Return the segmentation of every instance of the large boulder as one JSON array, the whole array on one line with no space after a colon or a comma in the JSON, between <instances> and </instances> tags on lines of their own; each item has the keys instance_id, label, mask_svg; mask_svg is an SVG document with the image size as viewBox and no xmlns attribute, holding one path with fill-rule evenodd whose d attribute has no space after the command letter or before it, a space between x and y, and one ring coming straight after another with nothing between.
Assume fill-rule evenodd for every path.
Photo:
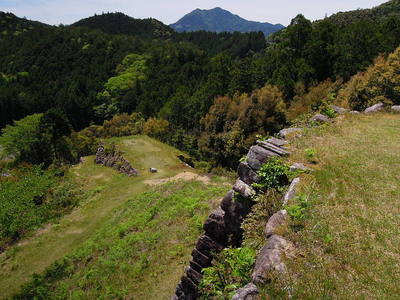
<instances>
[{"instance_id":1,"label":"large boulder","mask_svg":"<svg viewBox=\"0 0 400 300\"><path fill-rule=\"evenodd\" d=\"M283 130L279 131L279 135L280 137L285 139L291 136L297 136L301 134L303 130L302 128L289 128L285 129L281 129Z\"/></svg>"},{"instance_id":2,"label":"large boulder","mask_svg":"<svg viewBox=\"0 0 400 300\"><path fill-rule=\"evenodd\" d=\"M256 171L260 169L263 164L271 157L275 156L279 156L277 153L273 152L262 147L257 145L258 146L252 146L249 151L247 155L247 163L252 169Z\"/></svg>"},{"instance_id":3,"label":"large boulder","mask_svg":"<svg viewBox=\"0 0 400 300\"><path fill-rule=\"evenodd\" d=\"M271 216L266 225L265 230L265 234L267 238L268 238L273 235L283 234L282 233L281 231L285 229L287 226L290 218L286 210L282 210L278 212Z\"/></svg>"},{"instance_id":4,"label":"large boulder","mask_svg":"<svg viewBox=\"0 0 400 300\"><path fill-rule=\"evenodd\" d=\"M246 198L251 198L256 195L256 193L254 189L250 186L241 180L239 179L238 178L233 187L233 190L240 194L241 195Z\"/></svg>"},{"instance_id":5,"label":"large boulder","mask_svg":"<svg viewBox=\"0 0 400 300\"><path fill-rule=\"evenodd\" d=\"M268 240L265 246L261 250L256 260L255 266L252 275L252 281L256 284L265 284L268 280L268 276L272 271L276 271L282 273L286 273L286 267L281 256L285 255L291 257L294 253L294 245L289 241L278 235L272 235Z\"/></svg>"},{"instance_id":6,"label":"large boulder","mask_svg":"<svg viewBox=\"0 0 400 300\"><path fill-rule=\"evenodd\" d=\"M259 291L256 285L252 283L250 283L245 286L237 290L235 294L232 298L232 300L253 300L257 299L256 297L259 293Z\"/></svg>"},{"instance_id":7,"label":"large boulder","mask_svg":"<svg viewBox=\"0 0 400 300\"><path fill-rule=\"evenodd\" d=\"M327 116L317 113L319 114L317 114L310 119L310 121L318 123L329 123L331 120Z\"/></svg>"},{"instance_id":8,"label":"large boulder","mask_svg":"<svg viewBox=\"0 0 400 300\"><path fill-rule=\"evenodd\" d=\"M237 172L239 176L242 181L249 185L259 182L260 178L254 170L250 168L250 166L245 162L241 162L238 167Z\"/></svg>"},{"instance_id":9,"label":"large boulder","mask_svg":"<svg viewBox=\"0 0 400 300\"><path fill-rule=\"evenodd\" d=\"M378 112L382 110L383 108L384 110L384 104L380 102L372 106L367 108L368 109L365 109L364 113L369 113Z\"/></svg>"}]
</instances>

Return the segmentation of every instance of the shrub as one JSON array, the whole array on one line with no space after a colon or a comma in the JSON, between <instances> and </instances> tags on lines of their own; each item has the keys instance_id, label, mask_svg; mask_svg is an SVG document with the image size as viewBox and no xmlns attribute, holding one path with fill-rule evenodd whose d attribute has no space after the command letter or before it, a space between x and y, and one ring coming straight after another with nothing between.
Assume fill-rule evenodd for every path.
<instances>
[{"instance_id":1,"label":"shrub","mask_svg":"<svg viewBox=\"0 0 400 300\"><path fill-rule=\"evenodd\" d=\"M259 171L260 182L252 185L258 189L264 190L272 188L274 189L281 190L289 183L290 166L280 158L276 157L272 157L272 158L262 165Z\"/></svg>"},{"instance_id":2,"label":"shrub","mask_svg":"<svg viewBox=\"0 0 400 300\"><path fill-rule=\"evenodd\" d=\"M251 279L251 273L255 264L256 254L254 250L249 248L226 248L219 254L215 256L213 266L208 268L203 269L203 278L199 287L201 295L200 299L219 299L223 300L227 299L231 299L237 289L247 284Z\"/></svg>"},{"instance_id":3,"label":"shrub","mask_svg":"<svg viewBox=\"0 0 400 300\"><path fill-rule=\"evenodd\" d=\"M169 130L169 122L162 119L150 118L144 123L143 130L144 134L148 135L152 137L157 138L163 141L165 138L166 134L168 134Z\"/></svg>"},{"instance_id":4,"label":"shrub","mask_svg":"<svg viewBox=\"0 0 400 300\"><path fill-rule=\"evenodd\" d=\"M386 60L383 56L379 56L371 66L364 72L359 73L352 77L343 90L341 90L338 96L339 102L343 103L347 102L352 109L362 110L378 102L383 102L389 104L399 104L400 94L400 76L398 71L400 67L400 48L397 48Z\"/></svg>"},{"instance_id":5,"label":"shrub","mask_svg":"<svg viewBox=\"0 0 400 300\"><path fill-rule=\"evenodd\" d=\"M315 157L317 153L316 149L312 148L308 148L304 150L305 155L308 161L312 163L316 163Z\"/></svg>"}]
</instances>

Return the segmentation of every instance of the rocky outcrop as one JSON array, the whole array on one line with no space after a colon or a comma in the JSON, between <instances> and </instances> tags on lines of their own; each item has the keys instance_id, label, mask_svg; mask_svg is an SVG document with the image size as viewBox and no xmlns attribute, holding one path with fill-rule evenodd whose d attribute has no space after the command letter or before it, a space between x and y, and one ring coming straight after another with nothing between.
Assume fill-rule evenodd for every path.
<instances>
[{"instance_id":1,"label":"rocky outcrop","mask_svg":"<svg viewBox=\"0 0 400 300\"><path fill-rule=\"evenodd\" d=\"M219 208L211 213L203 225L204 233L197 241L195 248L192 252L192 259L189 264L176 289L175 295L171 299L179 300L196 299L198 295L197 287L200 282L202 277L201 273L202 269L210 266L213 258L213 254L219 252L224 248L228 246L237 247L241 245L243 236L243 230L241 226L245 218L250 211L254 203L252 199L256 195L256 191L252 188L251 184L260 181L257 171L269 158L277 156L286 156L290 154L284 147L288 143L280 139L272 138L266 141L259 141L258 144L250 148L245 161L239 164L238 171L239 177L229 192L225 196L222 200ZM238 290L235 299L244 299L251 300L254 295L258 292L254 285L250 284L242 289Z\"/></svg>"},{"instance_id":2,"label":"rocky outcrop","mask_svg":"<svg viewBox=\"0 0 400 300\"><path fill-rule=\"evenodd\" d=\"M123 153L117 149L115 145L113 145L108 149L105 148L104 145L100 145L96 153L95 162L97 164L101 164L108 167L111 167L129 176L134 176L140 174L137 170L131 166L130 162L123 157Z\"/></svg>"},{"instance_id":3,"label":"rocky outcrop","mask_svg":"<svg viewBox=\"0 0 400 300\"><path fill-rule=\"evenodd\" d=\"M378 103L364 110L364 113L369 113L378 112L384 109L384 104L381 102Z\"/></svg>"}]
</instances>

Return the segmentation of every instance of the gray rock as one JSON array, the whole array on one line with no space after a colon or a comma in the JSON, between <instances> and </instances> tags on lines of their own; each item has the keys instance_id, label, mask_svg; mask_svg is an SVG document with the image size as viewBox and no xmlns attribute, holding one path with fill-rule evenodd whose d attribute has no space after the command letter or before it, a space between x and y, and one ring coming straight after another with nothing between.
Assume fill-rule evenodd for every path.
<instances>
[{"instance_id":1,"label":"gray rock","mask_svg":"<svg viewBox=\"0 0 400 300\"><path fill-rule=\"evenodd\" d=\"M259 294L259 291L256 285L252 283L250 283L245 286L237 290L235 295L232 298L232 300L252 300L257 298L253 297Z\"/></svg>"},{"instance_id":2,"label":"gray rock","mask_svg":"<svg viewBox=\"0 0 400 300\"><path fill-rule=\"evenodd\" d=\"M315 116L310 119L310 121L316 122L319 123L327 123L331 121L327 116L320 114L316 114Z\"/></svg>"},{"instance_id":3,"label":"gray rock","mask_svg":"<svg viewBox=\"0 0 400 300\"><path fill-rule=\"evenodd\" d=\"M202 235L197 241L196 246L195 248L202 253L207 256L211 256L212 253L219 253L224 247L210 237L206 235Z\"/></svg>"},{"instance_id":4,"label":"gray rock","mask_svg":"<svg viewBox=\"0 0 400 300\"><path fill-rule=\"evenodd\" d=\"M196 285L200 284L201 281L203 276L202 275L202 274L194 270L190 267L189 267L187 268L186 269L186 274Z\"/></svg>"},{"instance_id":5,"label":"gray rock","mask_svg":"<svg viewBox=\"0 0 400 300\"><path fill-rule=\"evenodd\" d=\"M234 192L233 190L229 190L221 202L221 207L225 212L229 212L231 208L233 203Z\"/></svg>"},{"instance_id":6,"label":"gray rock","mask_svg":"<svg viewBox=\"0 0 400 300\"><path fill-rule=\"evenodd\" d=\"M259 182L260 179L256 172L250 168L248 164L245 162L241 162L238 167L238 169L237 171L239 176L241 180L247 184L251 185L251 184Z\"/></svg>"},{"instance_id":7,"label":"gray rock","mask_svg":"<svg viewBox=\"0 0 400 300\"><path fill-rule=\"evenodd\" d=\"M225 213L221 208L219 208L210 214L210 215L203 225L203 229L205 230L206 234L214 239L219 243L223 245L225 245L228 237L226 231L226 227L224 219Z\"/></svg>"},{"instance_id":8,"label":"gray rock","mask_svg":"<svg viewBox=\"0 0 400 300\"><path fill-rule=\"evenodd\" d=\"M256 171L260 169L263 164L271 157L275 156L279 156L279 155L275 153L257 145L258 146L252 146L249 151L247 155L247 159L246 161L249 166L254 170Z\"/></svg>"},{"instance_id":9,"label":"gray rock","mask_svg":"<svg viewBox=\"0 0 400 300\"><path fill-rule=\"evenodd\" d=\"M269 273L275 271L282 273L286 273L286 267L282 259L282 254L289 256L293 255L294 251L294 245L289 241L280 236L276 235L272 235L268 240L265 246L261 250L256 260L255 266L254 270L252 274L252 281L256 284L264 284L267 282Z\"/></svg>"},{"instance_id":10,"label":"gray rock","mask_svg":"<svg viewBox=\"0 0 400 300\"><path fill-rule=\"evenodd\" d=\"M285 140L281 139L278 139L273 137L271 138L270 138L266 141L274 145L279 147L283 147L287 145L289 143Z\"/></svg>"},{"instance_id":11,"label":"gray rock","mask_svg":"<svg viewBox=\"0 0 400 300\"><path fill-rule=\"evenodd\" d=\"M350 111L350 114L360 114L360 112L358 111Z\"/></svg>"},{"instance_id":12,"label":"gray rock","mask_svg":"<svg viewBox=\"0 0 400 300\"><path fill-rule=\"evenodd\" d=\"M349 112L349 110L335 105L330 105L330 108L334 110L337 114L343 114L347 112Z\"/></svg>"},{"instance_id":13,"label":"gray rock","mask_svg":"<svg viewBox=\"0 0 400 300\"><path fill-rule=\"evenodd\" d=\"M287 226L289 220L289 216L286 210L282 210L278 212L271 216L266 225L265 230L265 234L267 238L275 234L279 234L281 232L279 232L282 228Z\"/></svg>"},{"instance_id":14,"label":"gray rock","mask_svg":"<svg viewBox=\"0 0 400 300\"><path fill-rule=\"evenodd\" d=\"M392 106L391 109L392 111L396 112L400 112L400 105L394 105L396 106Z\"/></svg>"},{"instance_id":15,"label":"gray rock","mask_svg":"<svg viewBox=\"0 0 400 300\"><path fill-rule=\"evenodd\" d=\"M288 129L283 129L280 131L279 132L279 136L285 139L286 138L291 135L295 135L296 136L300 135L303 129L301 128L286 128Z\"/></svg>"},{"instance_id":16,"label":"gray rock","mask_svg":"<svg viewBox=\"0 0 400 300\"><path fill-rule=\"evenodd\" d=\"M273 152L279 155L280 156L287 156L291 153L287 151L266 141L257 141L257 144L265 149Z\"/></svg>"},{"instance_id":17,"label":"gray rock","mask_svg":"<svg viewBox=\"0 0 400 300\"><path fill-rule=\"evenodd\" d=\"M192 252L193 261L204 268L211 266L211 264L212 258L202 253L196 249L195 248Z\"/></svg>"},{"instance_id":18,"label":"gray rock","mask_svg":"<svg viewBox=\"0 0 400 300\"><path fill-rule=\"evenodd\" d=\"M190 300L188 299L193 299L193 300L197 298L198 291L197 290L197 286L189 277L185 276L184 275L181 279L181 287L183 292L185 296L185 299Z\"/></svg>"},{"instance_id":19,"label":"gray rock","mask_svg":"<svg viewBox=\"0 0 400 300\"><path fill-rule=\"evenodd\" d=\"M300 178L294 178L288 190L285 194L282 200L282 203L284 206L287 205L290 200L294 199L294 198L296 195L296 191L297 187L300 182Z\"/></svg>"},{"instance_id":20,"label":"gray rock","mask_svg":"<svg viewBox=\"0 0 400 300\"><path fill-rule=\"evenodd\" d=\"M290 167L290 171L292 171L292 172L300 170L301 171L313 171L313 169L308 167L303 164L299 163L295 163L291 166Z\"/></svg>"},{"instance_id":21,"label":"gray rock","mask_svg":"<svg viewBox=\"0 0 400 300\"><path fill-rule=\"evenodd\" d=\"M252 198L256 193L254 189L250 186L241 180L239 179L237 179L237 180L233 187L233 190L237 192L246 198Z\"/></svg>"},{"instance_id":22,"label":"gray rock","mask_svg":"<svg viewBox=\"0 0 400 300\"><path fill-rule=\"evenodd\" d=\"M372 106L367 108L368 109L365 109L364 113L370 113L377 112L381 111L384 107L384 104L380 102Z\"/></svg>"},{"instance_id":23,"label":"gray rock","mask_svg":"<svg viewBox=\"0 0 400 300\"><path fill-rule=\"evenodd\" d=\"M201 273L201 272L203 268L202 266L197 263L193 261L190 261L189 264L191 268L199 273Z\"/></svg>"}]
</instances>

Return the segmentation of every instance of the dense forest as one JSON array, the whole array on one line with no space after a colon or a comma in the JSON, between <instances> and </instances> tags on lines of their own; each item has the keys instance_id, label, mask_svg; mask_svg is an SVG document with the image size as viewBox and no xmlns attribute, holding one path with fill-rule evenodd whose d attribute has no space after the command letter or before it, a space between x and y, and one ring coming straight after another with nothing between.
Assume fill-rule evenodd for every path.
<instances>
[{"instance_id":1,"label":"dense forest","mask_svg":"<svg viewBox=\"0 0 400 300\"><path fill-rule=\"evenodd\" d=\"M310 117L317 112L334 118L333 104L360 111L375 103L400 104L400 0L393 0L372 9L341 13L313 22L300 15L294 17L289 26L267 37L261 32L226 32L218 33L202 31L179 33L155 19L138 20L120 13L106 13L81 20L71 25L52 26L18 17L10 13L0 13L0 254L45 223L55 221L103 188L99 185L87 195L77 179L70 175L72 165L85 161L85 156L93 155L104 139L138 135L169 148L160 141L180 149L197 168L214 174L235 169L240 159L257 140L272 136L284 127L310 125Z\"/></svg>"},{"instance_id":2,"label":"dense forest","mask_svg":"<svg viewBox=\"0 0 400 300\"><path fill-rule=\"evenodd\" d=\"M147 131L152 136L151 127L162 140L186 151L198 159L211 160L213 164L234 167L231 158L239 158L258 135L270 135L311 109L318 110L328 102L333 102L339 91L351 77L369 66L379 54L386 55L395 50L400 43L400 20L397 16L400 1L390 1L376 8L345 13L347 22L341 22L340 14L313 23L301 15L296 16L288 27L266 38L260 33L216 33L204 32L177 33L154 19L137 20L120 13L107 13L82 20L70 26L51 26L19 18L10 13L0 13L0 128L34 113L44 113L54 132L60 131L69 136L89 126L81 134L103 137L97 130L112 119L134 122L118 115L135 113L133 119L142 118L142 123L148 122ZM359 103L353 108L364 106Z\"/></svg>"}]
</instances>

